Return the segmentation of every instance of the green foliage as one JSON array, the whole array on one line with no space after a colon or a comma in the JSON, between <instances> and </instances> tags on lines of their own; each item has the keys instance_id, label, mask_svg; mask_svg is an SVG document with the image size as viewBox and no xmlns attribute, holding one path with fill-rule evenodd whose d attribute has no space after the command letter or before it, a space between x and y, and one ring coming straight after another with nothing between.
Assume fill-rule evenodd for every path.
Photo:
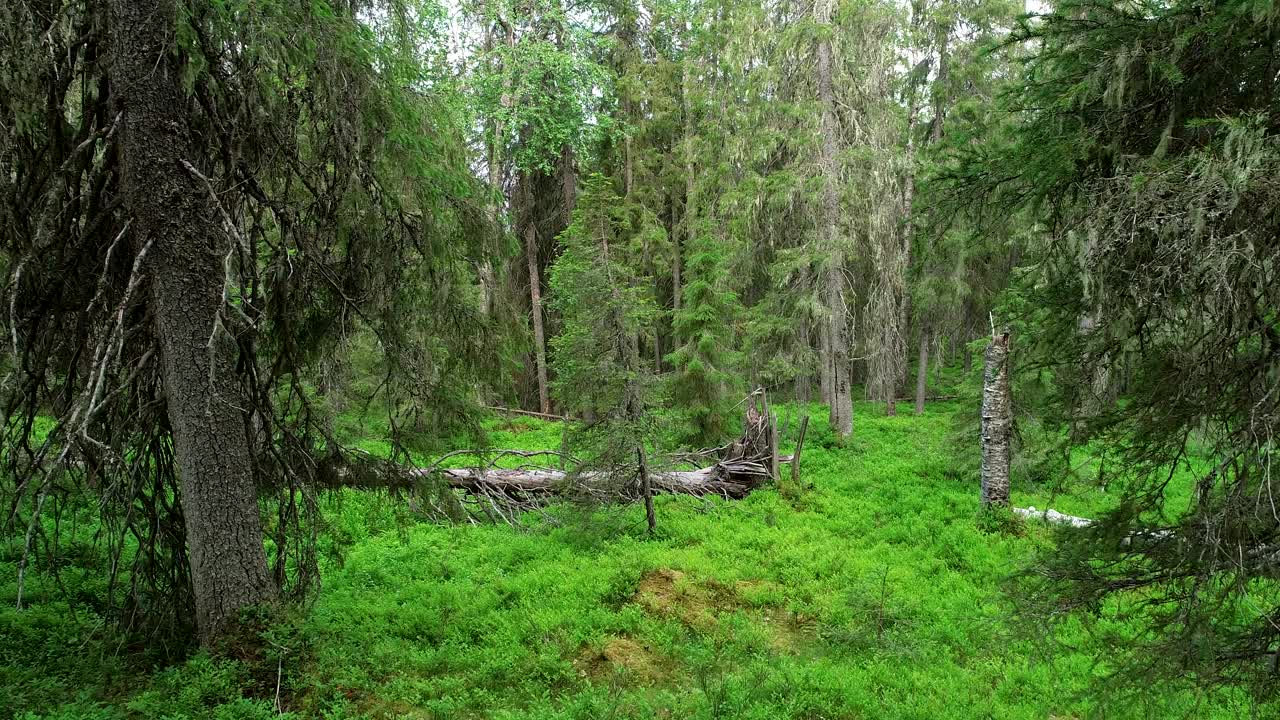
<instances>
[{"instance_id":1,"label":"green foliage","mask_svg":"<svg viewBox=\"0 0 1280 720\"><path fill-rule=\"evenodd\" d=\"M1114 697L1097 692L1097 662L1109 645L1069 621L1052 653L1037 632L1013 623L999 584L1039 546L1053 541L1049 529L1028 522L1023 533L986 532L977 522L977 486L949 475L958 462L977 464L975 449L958 459L945 453L945 437L959 406L931 405L924 418L878 416L860 402L861 431L839 449L819 406L779 408L780 412L811 414L802 475L812 486L798 508L768 488L738 502L670 496L658 497L659 535L647 538L641 508L631 506L620 528L570 522L572 510L556 507L528 528L422 525L357 541L343 567L329 570L325 590L303 618L276 628L269 638L296 651L283 656L281 698L293 718L390 718L416 715L556 719L615 717L765 718L854 717L1042 718L1052 716L1138 718L1192 715L1210 720L1249 712L1240 694L1219 691L1198 695L1155 683L1139 696ZM51 693L37 706L19 703L15 708L71 717L257 718L273 707L277 664L270 656L250 662L201 657L152 675L136 674L120 694L93 709ZM560 434L556 424L523 419L517 431L499 431L501 444L529 449L544 448ZM1053 499L1084 515L1107 505L1113 498L1094 490ZM81 639L34 661L30 678L78 653ZM1105 620L1106 635L1114 640L1143 632L1142 620ZM1050 497L1015 478L1015 504L1043 506ZM782 442L787 450L794 444L794 422ZM94 692L89 684L63 690Z\"/></svg>"},{"instance_id":2,"label":"green foliage","mask_svg":"<svg viewBox=\"0 0 1280 720\"><path fill-rule=\"evenodd\" d=\"M556 0L538 0L528 3L478 3L480 19L511 33L511 37L496 36L476 58L478 66L469 79L475 111L493 126L502 128L503 136L489 139L499 148L512 149L502 155L513 158L516 167L550 174L566 147L577 157L589 157L599 137L608 131L610 122L609 101L612 76L596 60L598 39Z\"/></svg>"},{"instance_id":3,"label":"green foliage","mask_svg":"<svg viewBox=\"0 0 1280 720\"><path fill-rule=\"evenodd\" d=\"M687 274L688 280L683 290L683 305L674 317L674 332L683 342L667 359L677 368L671 382L671 394L687 423L686 440L696 444L718 444L732 432L729 407L739 395L740 383L732 373L738 359L735 347L735 324L739 310L738 298L729 285L726 247L705 229L688 249Z\"/></svg>"},{"instance_id":4,"label":"green foliage","mask_svg":"<svg viewBox=\"0 0 1280 720\"><path fill-rule=\"evenodd\" d=\"M642 366L638 346L641 335L649 330L658 311L652 299L652 280L639 272L645 247L666 241L663 229L642 211L636 224L631 208L614 194L609 179L596 175L586 179L575 209L573 222L559 238L563 250L551 272L552 307L561 315L561 332L552 342L556 379L553 385L560 406L569 411L637 417L652 407L653 369Z\"/></svg>"},{"instance_id":5,"label":"green foliage","mask_svg":"<svg viewBox=\"0 0 1280 720\"><path fill-rule=\"evenodd\" d=\"M665 243L665 231L643 209L624 202L614 194L610 180L598 174L587 179L577 202L573 222L559 238L563 249L551 272L552 307L561 317L561 331L552 341L552 365L557 375L552 387L561 409L593 419L581 432L574 431L574 451L589 450L589 465L598 469L613 468L628 477L635 473L637 448L655 447L660 432L655 414L658 388L656 370L640 354L641 339L651 333L658 311L653 299L653 280L641 272L648 248Z\"/></svg>"},{"instance_id":6,"label":"green foliage","mask_svg":"<svg viewBox=\"0 0 1280 720\"><path fill-rule=\"evenodd\" d=\"M972 202L1010 218L1022 213L1040 225L1024 239L1026 271L1016 272L1004 306L1028 339L1022 363L1044 382L1036 405L1058 439L1060 457L1073 458L1072 445L1089 447L1104 482L1120 492L1100 522L1046 550L1028 590L1043 618L1058 618L1066 607L1103 618L1128 617L1127 601L1141 602L1148 636L1114 643L1113 661L1138 685L1169 677L1204 686L1240 685L1266 697L1274 693L1277 591L1270 561L1259 561L1280 531L1280 520L1256 503L1271 492L1280 375L1276 269L1280 260L1274 209L1280 202L1280 149L1273 133L1277 95L1273 69L1275 9L1250 2L1070 2L1057 3L1045 17L1025 22L1016 37L1026 61L1004 101L1015 122L960 158L955 175ZM1186 476L1196 477L1196 493L1184 496Z\"/></svg>"}]
</instances>

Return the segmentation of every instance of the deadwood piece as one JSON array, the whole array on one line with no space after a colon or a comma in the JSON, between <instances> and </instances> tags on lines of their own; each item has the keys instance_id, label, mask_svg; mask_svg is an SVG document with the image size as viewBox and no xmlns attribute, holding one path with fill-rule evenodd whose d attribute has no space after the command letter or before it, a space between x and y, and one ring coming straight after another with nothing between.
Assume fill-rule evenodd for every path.
<instances>
[{"instance_id":1,"label":"deadwood piece","mask_svg":"<svg viewBox=\"0 0 1280 720\"><path fill-rule=\"evenodd\" d=\"M983 507L995 505L1009 506L1011 433L1012 427L1012 412L1009 383L1009 333L994 333L986 351L985 360L981 421L981 500Z\"/></svg>"},{"instance_id":2,"label":"deadwood piece","mask_svg":"<svg viewBox=\"0 0 1280 720\"><path fill-rule=\"evenodd\" d=\"M638 470L645 507L648 531L650 535L654 534L656 527L656 519L652 496L652 486L645 459L643 447L637 447Z\"/></svg>"},{"instance_id":3,"label":"deadwood piece","mask_svg":"<svg viewBox=\"0 0 1280 720\"><path fill-rule=\"evenodd\" d=\"M1052 509L1038 510L1033 506L1026 508L1013 508L1013 512L1022 517L1030 519L1040 519L1049 524L1064 525L1069 525L1073 527L1086 527L1094 523L1091 519L1064 514Z\"/></svg>"}]
</instances>

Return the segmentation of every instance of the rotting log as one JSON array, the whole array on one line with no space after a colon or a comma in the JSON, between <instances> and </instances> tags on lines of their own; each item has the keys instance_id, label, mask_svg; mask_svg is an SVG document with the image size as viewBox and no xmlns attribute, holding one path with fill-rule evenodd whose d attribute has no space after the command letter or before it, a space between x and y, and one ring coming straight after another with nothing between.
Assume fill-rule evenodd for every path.
<instances>
[{"instance_id":1,"label":"rotting log","mask_svg":"<svg viewBox=\"0 0 1280 720\"><path fill-rule=\"evenodd\" d=\"M586 470L568 471L530 463L518 468L498 467L500 460L515 457L529 461L542 456L559 458L558 467L565 468L566 460L578 465L577 461L560 452L500 450L484 452L467 450L450 453L427 467L409 468L364 456L335 458L321 471L321 484L332 487L410 491L438 480L446 487L489 502L497 501L521 510L532 508L554 499L588 498L604 502L628 502L645 499L645 488L634 472ZM705 466L690 470L645 471L651 493L679 494L740 499L777 477L779 463L791 461L791 457L778 457L776 417L770 413L762 388L749 395L742 436L722 448L689 455L684 458L720 458ZM452 468L441 467L445 462L466 456L486 459L484 465Z\"/></svg>"},{"instance_id":2,"label":"rotting log","mask_svg":"<svg viewBox=\"0 0 1280 720\"><path fill-rule=\"evenodd\" d=\"M525 499L580 493L586 495L613 495L625 500L639 499L643 494L640 488L617 482L613 474L605 472L585 472L573 474L556 470L530 469L516 469L447 468L435 471L452 488L472 493L500 493L510 496L520 496ZM741 499L770 480L766 467L757 463L718 463L709 467L691 471L648 472L649 483L654 493L683 494L701 496L715 495L731 499ZM427 479L432 472L425 469L412 469L408 475L414 479Z\"/></svg>"},{"instance_id":3,"label":"rotting log","mask_svg":"<svg viewBox=\"0 0 1280 720\"><path fill-rule=\"evenodd\" d=\"M473 494L498 494L511 498L531 501L575 494L609 496L624 500L640 499L643 493L639 483L618 482L614 474L602 471L573 473L558 470L535 468L468 468L412 468L389 472L384 468L361 473L349 468L336 468L322 476L324 486L364 489L410 490L434 477L440 478L450 488ZM652 493L681 494L703 496L715 495L731 499L741 499L770 480L767 468L760 463L746 462L721 463L692 471L647 472Z\"/></svg>"},{"instance_id":4,"label":"rotting log","mask_svg":"<svg viewBox=\"0 0 1280 720\"><path fill-rule=\"evenodd\" d=\"M1068 525L1079 528L1091 525L1093 521L1087 518L1069 515L1051 509L1039 510L1033 506L1026 508L1013 508L1013 512L1022 517L1030 519L1039 519L1049 524L1060 525Z\"/></svg>"}]
</instances>

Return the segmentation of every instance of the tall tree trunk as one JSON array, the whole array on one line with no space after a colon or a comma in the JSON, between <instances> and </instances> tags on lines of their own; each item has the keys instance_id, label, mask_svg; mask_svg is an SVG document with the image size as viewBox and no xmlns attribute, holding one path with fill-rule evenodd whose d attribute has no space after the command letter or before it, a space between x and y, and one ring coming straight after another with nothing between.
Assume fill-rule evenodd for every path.
<instances>
[{"instance_id":1,"label":"tall tree trunk","mask_svg":"<svg viewBox=\"0 0 1280 720\"><path fill-rule=\"evenodd\" d=\"M1005 332L992 337L985 354L981 426L982 457L981 464L981 500L984 507L994 505L1009 506L1012 414L1009 380L1009 334Z\"/></svg>"},{"instance_id":2,"label":"tall tree trunk","mask_svg":"<svg viewBox=\"0 0 1280 720\"><path fill-rule=\"evenodd\" d=\"M498 117L493 121L491 134L488 140L488 180L491 191L494 195L494 204L491 210L491 218L496 232L501 232L502 222L502 200L504 189L503 159L502 155L505 126L500 112ZM482 292L482 310L487 317L494 313L497 285L491 257L487 254L479 263L479 274ZM512 102L511 90L513 82L512 76L504 61L501 70L503 91L499 101L501 109L505 110ZM515 40L514 29L509 23L503 21L499 23L505 31L503 41L507 47L514 47ZM486 33L486 47L492 51L493 44L493 29L492 25Z\"/></svg>"},{"instance_id":3,"label":"tall tree trunk","mask_svg":"<svg viewBox=\"0 0 1280 720\"><path fill-rule=\"evenodd\" d=\"M828 314L827 350L831 376L830 424L839 437L848 437L852 431L852 409L847 312L844 299L844 260L839 238L839 174L837 153L839 129L833 85L833 53L829 30L831 7L830 0L818 0L814 10L817 22L824 27L817 46L817 82L819 99L822 109L820 163L823 185L818 226L823 251L827 256L827 265L823 280L823 295Z\"/></svg>"},{"instance_id":4,"label":"tall tree trunk","mask_svg":"<svg viewBox=\"0 0 1280 720\"><path fill-rule=\"evenodd\" d=\"M682 217L684 246L692 247L696 224L695 182L694 173L694 139L691 94L691 57L686 48L686 56L683 60L681 94L683 121L683 155L684 165L685 199ZM682 277L682 245L681 238L677 236L674 245L673 280L675 297L674 306L676 313L681 309ZM675 340L675 345L680 345L678 336Z\"/></svg>"},{"instance_id":5,"label":"tall tree trunk","mask_svg":"<svg viewBox=\"0 0 1280 720\"><path fill-rule=\"evenodd\" d=\"M136 248L148 250L149 293L155 331L159 340L166 409L171 425L194 592L197 625L203 644L211 644L233 623L240 608L272 600L277 592L268 572L245 417L243 393L235 374L234 346L226 331L217 326L223 306L223 261L230 239L221 231L220 214L205 183L183 167L196 158L186 112L187 104L172 46L176 9L174 0L110 0L111 50L110 81L124 118L121 158L125 208L129 215Z\"/></svg>"},{"instance_id":6,"label":"tall tree trunk","mask_svg":"<svg viewBox=\"0 0 1280 720\"><path fill-rule=\"evenodd\" d=\"M543 320L537 240L537 230L531 177L526 176L525 181L526 218L523 234L530 287L530 313L533 327L535 360L540 413L551 413L549 394L545 344L545 333Z\"/></svg>"},{"instance_id":7,"label":"tall tree trunk","mask_svg":"<svg viewBox=\"0 0 1280 720\"><path fill-rule=\"evenodd\" d=\"M920 415L924 414L925 405L927 378L928 371L930 332L927 324L922 324L920 329L918 363L915 394L915 414Z\"/></svg>"}]
</instances>

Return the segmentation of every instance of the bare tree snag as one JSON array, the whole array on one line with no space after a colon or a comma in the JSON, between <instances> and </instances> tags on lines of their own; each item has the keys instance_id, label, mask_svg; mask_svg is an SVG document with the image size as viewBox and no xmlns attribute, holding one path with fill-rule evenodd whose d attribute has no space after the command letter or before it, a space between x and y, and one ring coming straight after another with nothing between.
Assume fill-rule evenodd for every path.
<instances>
[{"instance_id":1,"label":"bare tree snag","mask_svg":"<svg viewBox=\"0 0 1280 720\"><path fill-rule=\"evenodd\" d=\"M176 20L175 0L112 0L109 4L111 35L110 85L123 115L122 169L124 204L139 253L149 253L150 310L160 345L165 404L172 431L195 602L196 624L203 644L212 644L234 619L241 608L271 600L277 592L268 572L254 479L241 386L235 374L235 345L220 320L224 307L224 259L233 240L222 232L216 200L189 162L196 159L173 37Z\"/></svg>"},{"instance_id":2,"label":"bare tree snag","mask_svg":"<svg viewBox=\"0 0 1280 720\"><path fill-rule=\"evenodd\" d=\"M1010 445L1012 422L1012 412L1009 382L1009 333L1003 332L993 335L985 354L985 359L981 427L982 456L981 467L981 500L984 507L995 505L1008 507L1010 486Z\"/></svg>"}]
</instances>

